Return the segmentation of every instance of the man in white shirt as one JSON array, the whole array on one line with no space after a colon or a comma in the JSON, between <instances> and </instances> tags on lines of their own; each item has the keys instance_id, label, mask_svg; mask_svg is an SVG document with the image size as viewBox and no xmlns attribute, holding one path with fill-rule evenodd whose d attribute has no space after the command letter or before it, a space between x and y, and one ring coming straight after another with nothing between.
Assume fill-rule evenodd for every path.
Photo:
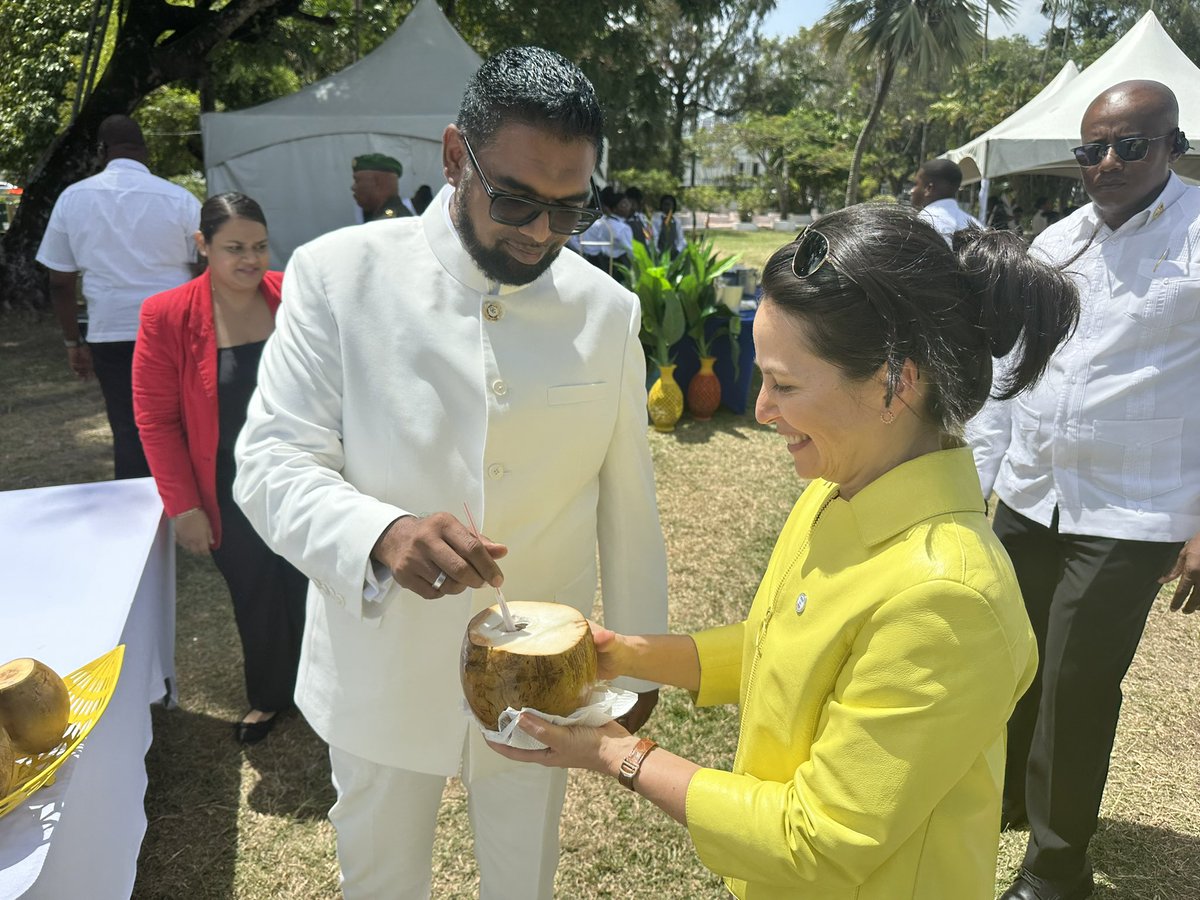
<instances>
[{"instance_id":1,"label":"man in white shirt","mask_svg":"<svg viewBox=\"0 0 1200 900\"><path fill-rule=\"evenodd\" d=\"M462 639L470 616L493 603L501 581L508 600L559 601L591 614L600 570L605 625L629 634L666 628L666 567L647 438L645 376L638 298L562 246L597 217L591 178L602 143L603 117L592 86L576 66L550 51L523 46L487 60L469 82L457 120L442 136L446 186L422 214L330 233L298 249L289 263L275 333L265 349L238 452L237 500L268 543L312 579L295 699L314 729L329 744L337 801L331 811L346 898L429 898L432 843L445 780L460 770L467 791L483 900L550 900L566 779L549 769L513 763L491 750L465 714L458 670ZM657 685L637 681L622 685L641 694L622 724L636 731L656 703ZM466 503L486 536L478 539L462 520Z\"/></svg>"},{"instance_id":2,"label":"man in white shirt","mask_svg":"<svg viewBox=\"0 0 1200 900\"><path fill-rule=\"evenodd\" d=\"M621 277L616 265L629 266L632 260L633 231L631 227L622 217L617 209L623 197L610 186L605 186L600 195L601 206L604 214L591 225L579 238L580 251L589 262L615 277Z\"/></svg>"},{"instance_id":3,"label":"man in white shirt","mask_svg":"<svg viewBox=\"0 0 1200 900\"><path fill-rule=\"evenodd\" d=\"M945 159L934 159L926 162L918 169L910 196L913 207L919 210L919 216L927 221L952 244L953 233L969 227L981 227L979 221L960 208L955 198L962 181L962 171L956 163Z\"/></svg>"},{"instance_id":4,"label":"man in white shirt","mask_svg":"<svg viewBox=\"0 0 1200 900\"><path fill-rule=\"evenodd\" d=\"M192 277L190 265L195 259L194 235L199 227L200 203L189 191L150 173L146 165L148 153L140 127L127 116L113 115L103 120L97 133L105 170L66 188L56 202L35 259L50 270L50 298L62 330L70 368L83 380L95 374L103 394L113 438L115 478L147 477L149 473L133 416L131 380L133 351L141 305L147 297L178 286ZM87 344L83 342L76 317L76 289L80 275L88 316Z\"/></svg>"},{"instance_id":5,"label":"man in white shirt","mask_svg":"<svg viewBox=\"0 0 1200 900\"><path fill-rule=\"evenodd\" d=\"M1030 234L1034 237L1039 236L1049 225L1058 220L1048 197L1042 196L1036 199L1034 213L1031 220Z\"/></svg>"},{"instance_id":6,"label":"man in white shirt","mask_svg":"<svg viewBox=\"0 0 1200 900\"><path fill-rule=\"evenodd\" d=\"M1086 849L1094 833L1121 703L1120 686L1161 585L1179 579L1170 607L1190 612L1200 609L1200 314L1200 189L1186 187L1168 166L1187 149L1173 92L1159 82L1130 81L1113 86L1094 99L1082 119L1082 146L1074 150L1091 204L1044 230L1031 250L1067 267L1080 287L1081 315L1076 332L1057 352L1039 385L1016 401L989 404L969 430L986 496L993 486L1000 500L994 527L1012 559L1039 644L1040 673L1010 719L1004 821L1013 826L1028 818L1030 835L1023 868L1003 900L1055 900L1088 897L1094 884Z\"/></svg>"}]
</instances>

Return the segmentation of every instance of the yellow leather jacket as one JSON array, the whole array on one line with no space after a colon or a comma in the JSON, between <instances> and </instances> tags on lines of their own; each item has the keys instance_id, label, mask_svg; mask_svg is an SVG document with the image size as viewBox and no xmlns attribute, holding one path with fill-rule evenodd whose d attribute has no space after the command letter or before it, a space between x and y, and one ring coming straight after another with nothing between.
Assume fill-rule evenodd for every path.
<instances>
[{"instance_id":1,"label":"yellow leather jacket","mask_svg":"<svg viewBox=\"0 0 1200 900\"><path fill-rule=\"evenodd\" d=\"M994 889L1007 719L1036 672L1035 643L1011 564L988 524L970 449L960 448L924 455L891 470L846 502L835 485L818 479L807 488L790 514L745 622L694 634L702 670L697 705L740 703L740 735L732 773L704 768L693 777L687 795L687 825L700 858L738 897L828 900L992 900Z\"/></svg>"}]
</instances>

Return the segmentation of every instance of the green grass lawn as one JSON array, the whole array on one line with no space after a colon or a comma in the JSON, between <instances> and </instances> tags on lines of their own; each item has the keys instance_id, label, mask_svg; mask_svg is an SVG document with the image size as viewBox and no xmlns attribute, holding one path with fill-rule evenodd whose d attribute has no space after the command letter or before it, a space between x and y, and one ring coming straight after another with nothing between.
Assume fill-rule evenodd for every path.
<instances>
[{"instance_id":1,"label":"green grass lawn","mask_svg":"<svg viewBox=\"0 0 1200 900\"><path fill-rule=\"evenodd\" d=\"M766 262L776 250L795 239L795 233L765 231L749 232L741 232L726 230L711 230L703 233L712 239L717 248L724 254L740 254L742 264L762 270Z\"/></svg>"},{"instance_id":2,"label":"green grass lawn","mask_svg":"<svg viewBox=\"0 0 1200 900\"><path fill-rule=\"evenodd\" d=\"M211 562L179 553L176 654L181 707L154 711L154 742L148 754L147 826L134 896L138 898L284 900L337 897L337 872L332 830L324 816L333 800L326 748L297 714L286 718L265 743L244 750L233 741L230 724L245 711L240 653L228 595ZM1094 853L1102 900L1179 900L1200 897L1200 648L1197 641L1200 618L1169 614L1162 602L1155 608L1126 686L1125 708ZM746 611L778 531L801 486L777 437L748 418L721 412L708 424L685 419L673 434L649 433L668 548L671 628L684 631L735 620ZM0 490L111 478L107 428L96 384L77 384L67 370L57 326L47 318L0 315ZM714 900L727 896L718 879L699 864L683 829L613 780L573 773L562 826L562 855L555 892L561 898L651 898L658 900ZM706 766L729 767L736 738L736 713L731 707L696 711L682 691L667 690L645 733L663 745ZM441 815L435 855L434 897L469 898L478 892L463 790L452 780ZM787 235L720 233L719 246L764 256ZM1002 835L998 893L1006 887L1020 861L1025 835Z\"/></svg>"}]
</instances>

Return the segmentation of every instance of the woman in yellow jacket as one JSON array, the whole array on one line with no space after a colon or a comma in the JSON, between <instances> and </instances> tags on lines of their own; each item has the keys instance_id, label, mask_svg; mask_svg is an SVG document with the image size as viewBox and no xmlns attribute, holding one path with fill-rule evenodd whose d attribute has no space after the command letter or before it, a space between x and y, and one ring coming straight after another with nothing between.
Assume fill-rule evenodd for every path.
<instances>
[{"instance_id":1,"label":"woman in yellow jacket","mask_svg":"<svg viewBox=\"0 0 1200 900\"><path fill-rule=\"evenodd\" d=\"M907 209L864 204L829 215L770 258L753 333L763 383L755 414L783 438L800 476L812 480L792 510L745 621L691 635L623 636L594 626L603 677L629 675L686 688L700 705L740 703L740 734L732 772L703 768L611 723L599 728L562 728L526 713L520 726L549 746L542 752L496 747L507 756L554 766L584 767L616 776L686 826L701 859L737 897L827 900L990 900L994 895L1006 720L1037 669L1034 639L1010 563L987 522L971 454L958 435L992 390L992 359L1018 349L998 395L1013 396L1034 382L1078 318L1077 295L1064 275L1029 258L1019 240L1008 233L959 232L954 249Z\"/></svg>"}]
</instances>

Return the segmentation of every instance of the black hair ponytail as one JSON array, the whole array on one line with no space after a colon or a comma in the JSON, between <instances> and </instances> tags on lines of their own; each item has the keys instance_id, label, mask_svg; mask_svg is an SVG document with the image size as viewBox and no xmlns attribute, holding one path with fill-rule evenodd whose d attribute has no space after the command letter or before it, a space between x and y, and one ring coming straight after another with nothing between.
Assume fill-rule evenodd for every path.
<instances>
[{"instance_id":1,"label":"black hair ponytail","mask_svg":"<svg viewBox=\"0 0 1200 900\"><path fill-rule=\"evenodd\" d=\"M992 396L998 399L1008 399L1031 387L1043 374L1054 352L1073 332L1079 317L1078 289L1065 272L1031 256L1025 243L1012 232L972 228L955 233L954 246L968 293L978 308L978 321L991 356L998 359L1013 354L998 383L993 385Z\"/></svg>"}]
</instances>

